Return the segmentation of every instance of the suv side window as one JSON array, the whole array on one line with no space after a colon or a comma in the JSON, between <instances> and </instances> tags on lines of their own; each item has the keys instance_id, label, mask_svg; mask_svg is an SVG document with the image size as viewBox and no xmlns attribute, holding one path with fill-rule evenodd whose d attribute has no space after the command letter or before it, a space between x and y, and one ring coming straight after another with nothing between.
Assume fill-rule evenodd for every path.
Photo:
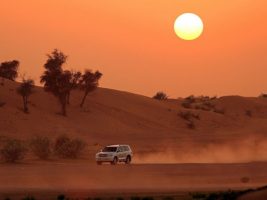
<instances>
[{"instance_id":1,"label":"suv side window","mask_svg":"<svg viewBox=\"0 0 267 200\"><path fill-rule=\"evenodd\" d=\"M129 147L128 146L124 146L124 151L129 151Z\"/></svg>"},{"instance_id":2,"label":"suv side window","mask_svg":"<svg viewBox=\"0 0 267 200\"><path fill-rule=\"evenodd\" d=\"M124 151L121 145L118 149L118 152L123 152Z\"/></svg>"}]
</instances>

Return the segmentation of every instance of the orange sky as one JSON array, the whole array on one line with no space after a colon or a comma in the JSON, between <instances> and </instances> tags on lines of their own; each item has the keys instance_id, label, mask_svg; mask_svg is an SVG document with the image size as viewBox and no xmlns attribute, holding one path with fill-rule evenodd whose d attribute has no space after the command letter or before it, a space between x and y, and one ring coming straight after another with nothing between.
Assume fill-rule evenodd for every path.
<instances>
[{"instance_id":1,"label":"orange sky","mask_svg":"<svg viewBox=\"0 0 267 200\"><path fill-rule=\"evenodd\" d=\"M42 66L46 59L45 54L57 48L69 55L69 59L65 68L82 70L86 68L99 69L104 75L100 86L133 92L150 96L160 90L166 91L171 97L186 96L191 94L200 95L223 95L236 94L248 96L255 96L267 91L267 0L139 0L19 0L1 0L0 23L1 27L0 38L0 61L15 59L22 61L20 71L35 79L39 84L39 77L43 70ZM205 28L203 35L195 41L183 41L176 36L173 30L173 24L177 16L185 12L194 12L203 18Z\"/></svg>"}]
</instances>

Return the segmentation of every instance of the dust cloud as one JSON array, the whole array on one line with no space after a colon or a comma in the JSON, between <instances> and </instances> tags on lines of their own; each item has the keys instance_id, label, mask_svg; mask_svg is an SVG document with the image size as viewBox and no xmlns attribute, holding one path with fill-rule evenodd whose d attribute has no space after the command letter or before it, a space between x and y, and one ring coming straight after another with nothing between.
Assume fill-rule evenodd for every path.
<instances>
[{"instance_id":1,"label":"dust cloud","mask_svg":"<svg viewBox=\"0 0 267 200\"><path fill-rule=\"evenodd\" d=\"M138 152L134 155L134 159L135 163L242 163L260 161L267 161L267 139L260 137L251 137L245 139L241 141L236 141L229 143L218 143L200 144L188 143L178 147L171 145L166 144L166 149L155 152Z\"/></svg>"}]
</instances>

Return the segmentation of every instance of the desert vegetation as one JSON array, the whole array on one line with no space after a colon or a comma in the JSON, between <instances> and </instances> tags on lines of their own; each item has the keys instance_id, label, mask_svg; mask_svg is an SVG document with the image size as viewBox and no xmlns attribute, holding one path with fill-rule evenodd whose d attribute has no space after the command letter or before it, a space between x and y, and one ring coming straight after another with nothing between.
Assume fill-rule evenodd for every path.
<instances>
[{"instance_id":1,"label":"desert vegetation","mask_svg":"<svg viewBox=\"0 0 267 200\"><path fill-rule=\"evenodd\" d=\"M212 97L206 96L200 96L196 97L193 95L187 97L182 101L181 105L185 108L188 109L193 109L207 111L211 111L220 114L225 114L225 109L216 107L214 100L218 99L217 98L217 96Z\"/></svg>"},{"instance_id":2,"label":"desert vegetation","mask_svg":"<svg viewBox=\"0 0 267 200\"><path fill-rule=\"evenodd\" d=\"M180 111L178 114L178 116L185 120L186 122L186 126L190 129L195 129L196 127L194 120L200 120L200 115L189 111Z\"/></svg>"},{"instance_id":3,"label":"desert vegetation","mask_svg":"<svg viewBox=\"0 0 267 200\"><path fill-rule=\"evenodd\" d=\"M79 71L69 71L71 77L70 80L70 90L68 91L67 98L67 104L70 104L70 101L71 91L79 88L79 82L82 75L83 74Z\"/></svg>"},{"instance_id":4,"label":"desert vegetation","mask_svg":"<svg viewBox=\"0 0 267 200\"><path fill-rule=\"evenodd\" d=\"M157 92L153 97L154 99L159 100L167 100L168 98L167 94L161 91Z\"/></svg>"},{"instance_id":5,"label":"desert vegetation","mask_svg":"<svg viewBox=\"0 0 267 200\"><path fill-rule=\"evenodd\" d=\"M3 162L12 163L16 162L21 161L25 158L27 153L31 153L36 157L43 160L47 160L54 156L60 158L75 159L81 156L85 149L87 145L84 141L78 138L72 138L65 135L62 135L57 137L54 141L45 136L36 136L28 141L24 141L17 139L13 139L7 138L1 141L0 148L0 157Z\"/></svg>"},{"instance_id":6,"label":"desert vegetation","mask_svg":"<svg viewBox=\"0 0 267 200\"><path fill-rule=\"evenodd\" d=\"M85 70L84 74L82 74L81 79L79 83L80 83L80 88L84 91L84 95L80 104L80 107L83 107L85 100L88 94L93 91L97 88L99 83L98 83L101 77L102 77L102 73L98 72L100 71L93 72L90 70Z\"/></svg>"},{"instance_id":7,"label":"desert vegetation","mask_svg":"<svg viewBox=\"0 0 267 200\"><path fill-rule=\"evenodd\" d=\"M56 139L54 147L54 153L58 156L62 158L76 158L82 153L86 146L86 144L83 140L75 138L71 138L65 135L61 135Z\"/></svg>"},{"instance_id":8,"label":"desert vegetation","mask_svg":"<svg viewBox=\"0 0 267 200\"><path fill-rule=\"evenodd\" d=\"M53 53L47 55L48 58L44 66L45 70L42 75L41 78L40 82L44 84L44 90L51 93L56 97L57 97L61 105L61 111L62 115L66 116L66 111L67 99L68 95L70 92L71 87L70 83L71 75L68 71L63 71L62 66L62 65L66 63L67 57L65 54L56 49L52 52Z\"/></svg>"},{"instance_id":9,"label":"desert vegetation","mask_svg":"<svg viewBox=\"0 0 267 200\"><path fill-rule=\"evenodd\" d=\"M30 142L30 148L33 154L39 158L45 160L49 158L51 156L52 152L52 144L49 138L45 136L35 136Z\"/></svg>"},{"instance_id":10,"label":"desert vegetation","mask_svg":"<svg viewBox=\"0 0 267 200\"><path fill-rule=\"evenodd\" d=\"M2 80L1 85L4 85L4 78L14 81L17 78L18 74L19 61L15 60L11 61L2 62L0 65L0 77L2 77Z\"/></svg>"},{"instance_id":11,"label":"desert vegetation","mask_svg":"<svg viewBox=\"0 0 267 200\"><path fill-rule=\"evenodd\" d=\"M28 113L29 111L28 104L30 95L33 93L34 83L35 82L31 79L23 79L23 81L17 89L17 93L20 95L21 95L23 102L23 109L24 113Z\"/></svg>"},{"instance_id":12,"label":"desert vegetation","mask_svg":"<svg viewBox=\"0 0 267 200\"><path fill-rule=\"evenodd\" d=\"M267 94L263 93L258 96L261 98L267 98Z\"/></svg>"},{"instance_id":13,"label":"desert vegetation","mask_svg":"<svg viewBox=\"0 0 267 200\"><path fill-rule=\"evenodd\" d=\"M53 94L59 101L61 105L61 114L66 117L67 113L67 105L70 101L70 94L73 89L80 88L84 91L84 95L81 102L80 106L82 107L88 94L97 88L99 79L103 76L98 70L94 73L90 70L85 70L84 74L81 74L81 72L72 72L68 70L63 70L63 66L67 60L67 56L62 52L56 49L50 54L48 56L47 54L48 58L44 66L45 70L42 75L40 82L44 84L44 90Z\"/></svg>"},{"instance_id":14,"label":"desert vegetation","mask_svg":"<svg viewBox=\"0 0 267 200\"><path fill-rule=\"evenodd\" d=\"M27 151L27 147L26 147L25 143L20 140L16 139L7 139L4 143L0 150L1 159L5 162L12 163L19 161L23 159L24 159L25 155Z\"/></svg>"},{"instance_id":15,"label":"desert vegetation","mask_svg":"<svg viewBox=\"0 0 267 200\"><path fill-rule=\"evenodd\" d=\"M47 55L47 59L44 65L44 71L40 78L40 83L44 84L44 90L54 95L58 100L61 106L61 112L60 112L63 116L67 116L67 106L70 102L71 91L76 89L80 89L85 92L81 99L80 108L84 105L86 98L90 92L94 91L99 85L99 81L103 75L101 72L97 71L94 72L88 69L85 70L84 75L79 71L68 70L64 70L63 67L66 62L68 57L62 52L56 49L51 52L52 53ZM4 80L8 79L14 82L18 76L18 69L20 62L16 60L11 61L7 61L0 64L0 69L1 85L4 86ZM17 93L22 96L23 105L23 109L24 113L29 113L29 109L28 105L29 101L29 97L33 94L34 80L30 79L26 79L25 80L23 76L22 82L17 89ZM0 107L4 106L6 102L0 102Z\"/></svg>"}]
</instances>

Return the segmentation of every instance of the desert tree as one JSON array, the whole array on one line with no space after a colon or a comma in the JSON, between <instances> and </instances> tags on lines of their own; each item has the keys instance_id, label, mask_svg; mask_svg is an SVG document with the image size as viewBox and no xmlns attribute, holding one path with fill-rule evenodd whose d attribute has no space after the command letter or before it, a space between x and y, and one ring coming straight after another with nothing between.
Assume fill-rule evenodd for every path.
<instances>
[{"instance_id":1,"label":"desert tree","mask_svg":"<svg viewBox=\"0 0 267 200\"><path fill-rule=\"evenodd\" d=\"M69 93L67 95L67 104L70 104L70 97L71 91L78 88L80 79L82 74L80 71L68 71L68 70L64 72L69 73L70 78L70 82L69 87L70 85Z\"/></svg>"},{"instance_id":2,"label":"desert tree","mask_svg":"<svg viewBox=\"0 0 267 200\"><path fill-rule=\"evenodd\" d=\"M18 74L19 61L15 60L11 61L2 62L0 65L0 77L2 77L2 83L1 83L3 86L4 82L4 78L14 81L17 78Z\"/></svg>"},{"instance_id":3,"label":"desert tree","mask_svg":"<svg viewBox=\"0 0 267 200\"><path fill-rule=\"evenodd\" d=\"M66 112L67 98L70 91L71 85L71 73L68 71L63 71L62 67L65 62L66 64L67 57L65 54L60 51L56 49L52 52L53 53L46 55L49 57L48 58L44 66L45 70L41 78L40 82L44 84L44 90L51 93L56 97L57 97L61 105L61 111L62 115L66 116Z\"/></svg>"},{"instance_id":4,"label":"desert tree","mask_svg":"<svg viewBox=\"0 0 267 200\"><path fill-rule=\"evenodd\" d=\"M157 92L153 97L154 99L161 100L167 100L168 98L167 94L166 94L163 92Z\"/></svg>"},{"instance_id":5,"label":"desert tree","mask_svg":"<svg viewBox=\"0 0 267 200\"><path fill-rule=\"evenodd\" d=\"M17 93L22 96L23 102L23 109L25 113L28 113L29 112L28 105L30 95L33 93L34 83L35 82L31 79L23 79L22 83L21 83L17 89Z\"/></svg>"},{"instance_id":6,"label":"desert tree","mask_svg":"<svg viewBox=\"0 0 267 200\"><path fill-rule=\"evenodd\" d=\"M85 70L84 74L82 74L80 82L80 87L84 92L84 94L82 100L80 104L80 107L83 107L85 100L88 94L93 91L98 87L100 78L102 77L102 73L98 72L100 71L93 72L90 70Z\"/></svg>"}]
</instances>

